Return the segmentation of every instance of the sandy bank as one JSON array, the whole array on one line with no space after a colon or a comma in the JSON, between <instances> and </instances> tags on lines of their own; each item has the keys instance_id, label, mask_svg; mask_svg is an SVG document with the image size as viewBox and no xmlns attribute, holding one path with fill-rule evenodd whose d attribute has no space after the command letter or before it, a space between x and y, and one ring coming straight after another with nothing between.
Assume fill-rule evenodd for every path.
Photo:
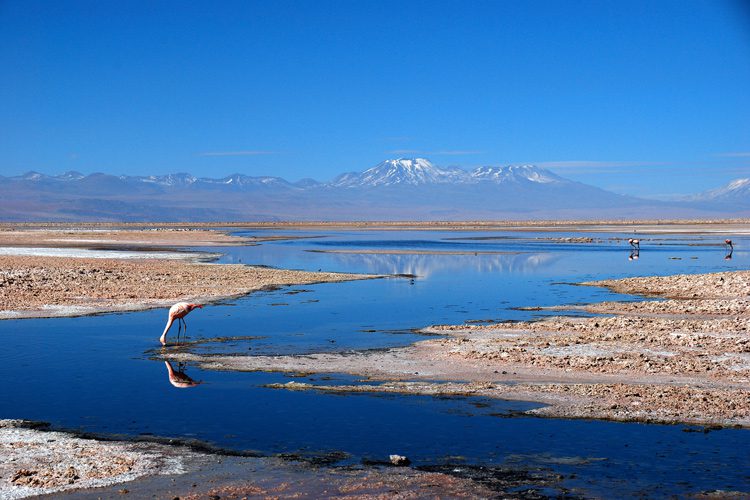
<instances>
[{"instance_id":1,"label":"sandy bank","mask_svg":"<svg viewBox=\"0 0 750 500\"><path fill-rule=\"evenodd\" d=\"M0 256L0 318L71 316L108 311L136 310L169 305L181 300L204 302L226 297L237 296L265 288L295 284L305 284L373 278L375 276L318 272L293 271L240 265L218 265L156 259L131 259L75 258L31 256Z\"/></svg>"},{"instance_id":2,"label":"sandy bank","mask_svg":"<svg viewBox=\"0 0 750 500\"><path fill-rule=\"evenodd\" d=\"M639 278L592 283L626 293L657 293L672 300L598 304L591 308L614 316L589 318L555 317L536 322L486 325L445 325L426 328L425 332L443 335L404 348L337 354L316 354L304 356L201 357L185 353L173 357L199 362L206 368L237 370L263 370L349 373L388 383L348 387L314 387L318 390L349 391L384 391L426 394L469 394L544 402L551 406L531 411L543 415L649 421L750 426L750 317L739 294L746 294L747 271L701 275ZM288 389L312 389L298 385L284 385Z\"/></svg>"}]
</instances>

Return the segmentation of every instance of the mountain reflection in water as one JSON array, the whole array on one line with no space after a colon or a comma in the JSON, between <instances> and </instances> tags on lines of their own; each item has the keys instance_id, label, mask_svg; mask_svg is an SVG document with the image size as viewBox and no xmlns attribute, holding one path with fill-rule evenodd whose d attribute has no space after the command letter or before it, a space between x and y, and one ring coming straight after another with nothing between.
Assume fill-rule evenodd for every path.
<instances>
[{"instance_id":1,"label":"mountain reflection in water","mask_svg":"<svg viewBox=\"0 0 750 500\"><path fill-rule=\"evenodd\" d=\"M482 254L461 254L457 255L447 254L374 254L352 253L331 253L327 255L334 261L347 268L359 268L368 273L377 274L410 274L425 278L437 272L472 270L478 272L525 274L552 264L559 259L559 255L550 253Z\"/></svg>"}]
</instances>

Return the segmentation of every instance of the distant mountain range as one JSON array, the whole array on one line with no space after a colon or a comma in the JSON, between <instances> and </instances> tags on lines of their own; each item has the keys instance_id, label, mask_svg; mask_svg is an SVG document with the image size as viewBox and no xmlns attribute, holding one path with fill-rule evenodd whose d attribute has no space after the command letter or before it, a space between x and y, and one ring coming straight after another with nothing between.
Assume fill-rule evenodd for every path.
<instances>
[{"instance_id":1,"label":"distant mountain range","mask_svg":"<svg viewBox=\"0 0 750 500\"><path fill-rule=\"evenodd\" d=\"M305 179L292 183L278 177L235 174L222 178L198 178L186 173L157 176L118 176L99 173L87 175L72 171L55 176L32 172L12 177L0 177L0 220L226 221L249 220L416 220L620 218L653 217L719 217L738 216L750 211L750 179L740 179L723 188L703 193L681 201L665 202L620 195L567 179L533 165L507 166L487 166L468 171L456 167L440 168L423 158L407 159L402 158L385 161L364 171L344 173L327 182Z\"/></svg>"},{"instance_id":2,"label":"distant mountain range","mask_svg":"<svg viewBox=\"0 0 750 500\"><path fill-rule=\"evenodd\" d=\"M732 181L725 186L715 189L709 190L694 196L685 198L694 205L708 207L715 210L738 211L747 211L750 207L750 178L740 178Z\"/></svg>"}]
</instances>

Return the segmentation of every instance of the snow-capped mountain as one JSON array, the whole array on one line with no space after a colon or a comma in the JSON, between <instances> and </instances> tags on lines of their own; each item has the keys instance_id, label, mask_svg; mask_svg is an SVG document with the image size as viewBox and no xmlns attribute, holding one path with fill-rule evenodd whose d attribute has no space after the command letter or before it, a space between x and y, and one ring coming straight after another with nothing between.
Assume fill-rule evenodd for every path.
<instances>
[{"instance_id":1,"label":"snow-capped mountain","mask_svg":"<svg viewBox=\"0 0 750 500\"><path fill-rule=\"evenodd\" d=\"M19 176L3 178L10 181L22 181L30 183L42 183L50 185L64 181L68 183L79 181L89 185L93 184L115 186L127 184L132 188L139 185L155 187L174 188L194 187L198 189L203 188L227 187L235 190L260 186L268 186L291 187L290 183L280 177L262 176L250 176L238 173L218 179L210 178L198 178L188 173L176 173L163 175L135 176L121 175L117 176L99 173L84 175L78 172L70 171L54 176L45 175L35 171L31 171Z\"/></svg>"},{"instance_id":2,"label":"snow-capped mountain","mask_svg":"<svg viewBox=\"0 0 750 500\"><path fill-rule=\"evenodd\" d=\"M423 158L409 159L400 158L392 160L387 160L362 172L351 172L340 175L329 184L334 187L345 187L349 188L360 187L395 186L453 183L462 182L466 176L466 172L457 168L440 168L433 165L430 161Z\"/></svg>"},{"instance_id":3,"label":"snow-capped mountain","mask_svg":"<svg viewBox=\"0 0 750 500\"><path fill-rule=\"evenodd\" d=\"M68 171L58 176L57 177L62 180L72 181L76 181L81 179L85 177L82 173L75 171Z\"/></svg>"},{"instance_id":4,"label":"snow-capped mountain","mask_svg":"<svg viewBox=\"0 0 750 500\"><path fill-rule=\"evenodd\" d=\"M698 201L717 202L738 203L742 203L746 205L750 205L750 178L742 178L734 180L722 187L706 191L690 198L691 200Z\"/></svg>"},{"instance_id":5,"label":"snow-capped mountain","mask_svg":"<svg viewBox=\"0 0 750 500\"><path fill-rule=\"evenodd\" d=\"M20 176L5 178L14 181L39 182L47 183L83 181L89 184L98 183L115 184L119 181L133 186L138 184L171 188L190 187L194 189L209 188L250 189L255 187L295 189L305 190L323 187L334 188L380 188L412 186L445 185L462 185L489 182L498 184L531 182L541 184L571 182L547 170L531 165L509 166L483 166L469 172L457 167L437 167L425 158L400 158L385 161L364 171L344 173L327 183L322 183L310 178L291 183L280 177L264 176L250 176L237 173L221 178L198 178L188 173L142 176L115 176L98 173L85 176L77 172L71 171L55 176L50 176L32 171Z\"/></svg>"},{"instance_id":6,"label":"snow-capped mountain","mask_svg":"<svg viewBox=\"0 0 750 500\"><path fill-rule=\"evenodd\" d=\"M480 182L506 183L511 182L533 182L542 184L556 182L565 182L565 180L549 171L532 165L510 166L495 167L489 166L480 167L470 172L456 167L443 168L434 166L429 160L423 158L407 159L401 158L393 160L387 160L373 167L362 172L351 172L340 175L330 183L331 186L338 187L354 188L400 186L416 186L432 184L472 184Z\"/></svg>"},{"instance_id":7,"label":"snow-capped mountain","mask_svg":"<svg viewBox=\"0 0 750 500\"><path fill-rule=\"evenodd\" d=\"M627 217L697 215L715 210L736 213L739 205L750 212L750 179L737 180L724 188L705 193L693 201L670 204L624 196L570 180L533 165L483 166L469 171L456 167L440 167L423 158L400 158L386 161L362 171L345 173L328 182L305 179L291 183L280 177L235 174L221 178L198 178L188 173L142 176L118 176L100 173L85 175L72 171L56 176L33 172L13 177L0 177L0 220L180 220L185 221L228 220L426 220ZM745 205L734 200L749 199Z\"/></svg>"},{"instance_id":8,"label":"snow-capped mountain","mask_svg":"<svg viewBox=\"0 0 750 500\"><path fill-rule=\"evenodd\" d=\"M152 183L164 186L188 186L196 182L198 179L187 173L178 173L159 176L138 177L141 182Z\"/></svg>"},{"instance_id":9,"label":"snow-capped mountain","mask_svg":"<svg viewBox=\"0 0 750 500\"><path fill-rule=\"evenodd\" d=\"M226 187L234 189L246 189L256 187L282 187L286 188L291 187L290 183L283 179L278 177L264 176L249 176L241 174L234 174L220 179L202 178L196 180L198 187L210 186L215 187Z\"/></svg>"},{"instance_id":10,"label":"snow-capped mountain","mask_svg":"<svg viewBox=\"0 0 750 500\"><path fill-rule=\"evenodd\" d=\"M547 170L531 165L521 165L519 166L491 167L491 166L480 167L471 172L471 178L477 181L489 181L498 183L507 182L524 182L522 181L534 182L542 184L560 182L566 182L566 180Z\"/></svg>"},{"instance_id":11,"label":"snow-capped mountain","mask_svg":"<svg viewBox=\"0 0 750 500\"><path fill-rule=\"evenodd\" d=\"M45 179L50 177L35 171L29 171L21 176L22 180L33 181L37 181Z\"/></svg>"}]
</instances>

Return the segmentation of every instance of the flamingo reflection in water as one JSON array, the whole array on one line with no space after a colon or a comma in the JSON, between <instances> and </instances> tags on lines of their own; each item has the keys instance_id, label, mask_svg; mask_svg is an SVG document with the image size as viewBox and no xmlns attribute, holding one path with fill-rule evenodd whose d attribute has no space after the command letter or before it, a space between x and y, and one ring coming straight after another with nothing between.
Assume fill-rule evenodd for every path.
<instances>
[{"instance_id":1,"label":"flamingo reflection in water","mask_svg":"<svg viewBox=\"0 0 750 500\"><path fill-rule=\"evenodd\" d=\"M185 365L182 363L178 363L176 371L168 360L164 360L168 373L169 381L175 388L187 388L194 387L201 384L203 381L197 381L188 376L185 372Z\"/></svg>"},{"instance_id":2,"label":"flamingo reflection in water","mask_svg":"<svg viewBox=\"0 0 750 500\"><path fill-rule=\"evenodd\" d=\"M631 248L631 251L628 258L630 261L639 259L640 247L640 241L637 239L629 238L628 242Z\"/></svg>"}]
</instances>

